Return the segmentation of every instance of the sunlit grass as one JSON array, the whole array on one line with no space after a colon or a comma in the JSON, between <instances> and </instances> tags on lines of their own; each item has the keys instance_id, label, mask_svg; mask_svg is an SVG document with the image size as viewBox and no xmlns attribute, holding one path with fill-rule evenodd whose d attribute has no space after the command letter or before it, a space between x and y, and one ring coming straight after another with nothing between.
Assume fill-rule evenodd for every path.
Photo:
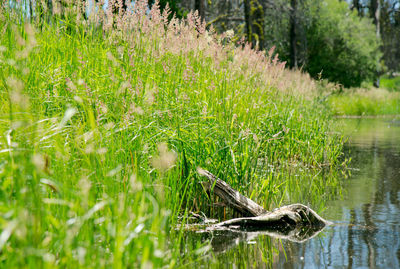
<instances>
[{"instance_id":1,"label":"sunlit grass","mask_svg":"<svg viewBox=\"0 0 400 269\"><path fill-rule=\"evenodd\" d=\"M299 72L287 71L272 53L254 52L249 46L235 46L222 37L208 32L196 16L191 16L184 22L168 21L154 9L145 17L139 0L135 13L120 25L107 24L106 17L98 29L71 21L55 20L42 24L20 22L10 10L0 8L0 102L1 106L0 125L0 228L0 264L5 267L116 267L157 267L187 263L181 255L182 231L174 231L179 218L191 211L203 211L210 217L219 217L210 206L213 202L204 191L195 172L199 166L211 171L234 187L269 209L287 200L324 206L320 199L330 198L323 191L338 184L334 176L302 182L282 171L297 166L318 173L321 169L332 170L338 166L342 145L341 138L330 133L329 112L318 101L317 86L309 77ZM203 245L199 243L191 253L191 261L202 255Z\"/></svg>"},{"instance_id":2,"label":"sunlit grass","mask_svg":"<svg viewBox=\"0 0 400 269\"><path fill-rule=\"evenodd\" d=\"M363 89L349 90L342 93L333 95L328 98L328 103L333 112L337 115L350 115L365 116L388 115L396 115L400 114L400 93L396 92L390 92L385 89L378 89L374 88L372 89Z\"/></svg>"},{"instance_id":3,"label":"sunlit grass","mask_svg":"<svg viewBox=\"0 0 400 269\"><path fill-rule=\"evenodd\" d=\"M380 83L381 81L381 87L388 89L390 91L400 91L400 76L393 77L384 76L383 78L382 76Z\"/></svg>"}]
</instances>

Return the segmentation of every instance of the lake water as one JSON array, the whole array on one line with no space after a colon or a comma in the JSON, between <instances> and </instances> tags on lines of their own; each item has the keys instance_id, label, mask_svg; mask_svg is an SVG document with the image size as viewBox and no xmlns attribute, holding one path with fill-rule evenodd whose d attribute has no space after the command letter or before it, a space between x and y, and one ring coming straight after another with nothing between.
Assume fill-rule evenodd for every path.
<instances>
[{"instance_id":1,"label":"lake water","mask_svg":"<svg viewBox=\"0 0 400 269\"><path fill-rule=\"evenodd\" d=\"M345 155L352 160L350 166L350 174L341 179L343 190L342 196L328 202L325 211L320 214L325 218L335 223L326 228L316 236L301 243L264 234L252 233L216 231L212 233L199 233L189 236L191 242L195 241L202 242L211 241L212 250L202 258L192 263L199 267L206 267L213 266L231 268L351 268L400 268L400 120L382 119L338 119L337 124L337 129L349 138L345 148Z\"/></svg>"}]
</instances>

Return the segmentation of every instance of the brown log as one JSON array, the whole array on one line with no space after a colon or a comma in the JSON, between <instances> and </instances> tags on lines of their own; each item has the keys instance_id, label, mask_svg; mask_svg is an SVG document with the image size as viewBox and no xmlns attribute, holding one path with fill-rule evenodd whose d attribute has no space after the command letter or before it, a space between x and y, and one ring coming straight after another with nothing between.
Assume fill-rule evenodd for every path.
<instances>
[{"instance_id":1,"label":"brown log","mask_svg":"<svg viewBox=\"0 0 400 269\"><path fill-rule=\"evenodd\" d=\"M228 205L242 213L246 216L252 216L250 217L236 218L215 224L212 228L225 227L254 228L259 229L292 230L299 226L311 226L319 230L330 223L325 220L310 208L301 204L294 204L281 207L270 212L266 211L263 207L259 205L250 199L242 195L237 191L233 189L230 185L218 178L208 171L198 168L198 173L203 176L208 178L210 182L203 183L210 193L212 191Z\"/></svg>"},{"instance_id":2,"label":"brown log","mask_svg":"<svg viewBox=\"0 0 400 269\"><path fill-rule=\"evenodd\" d=\"M199 174L209 179L209 182L204 182L203 185L208 189L206 190L212 191L218 196L229 206L235 209L241 213L246 216L251 216L255 217L267 212L264 208L256 203L250 199L244 196L234 189L228 184L215 176L210 172L200 168L197 169Z\"/></svg>"},{"instance_id":3,"label":"brown log","mask_svg":"<svg viewBox=\"0 0 400 269\"><path fill-rule=\"evenodd\" d=\"M290 229L299 225L309 226L323 227L329 223L321 217L315 212L307 206L300 204L292 204L290 205L281 207L271 212L268 212L255 217L237 218L218 223L216 226L223 226L227 227L232 226L239 226L244 228L249 227L272 228L286 229Z\"/></svg>"}]
</instances>

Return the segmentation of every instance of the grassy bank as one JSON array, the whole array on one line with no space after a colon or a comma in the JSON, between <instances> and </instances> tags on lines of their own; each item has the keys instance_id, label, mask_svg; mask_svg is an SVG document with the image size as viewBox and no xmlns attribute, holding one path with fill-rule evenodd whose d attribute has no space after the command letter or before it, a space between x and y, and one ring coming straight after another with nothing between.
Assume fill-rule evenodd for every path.
<instances>
[{"instance_id":1,"label":"grassy bank","mask_svg":"<svg viewBox=\"0 0 400 269\"><path fill-rule=\"evenodd\" d=\"M383 76L381 79L381 87L388 89L390 91L400 91L400 76L392 77L387 76Z\"/></svg>"},{"instance_id":2,"label":"grassy bank","mask_svg":"<svg viewBox=\"0 0 400 269\"><path fill-rule=\"evenodd\" d=\"M0 9L0 131L1 135L0 146L0 263L2 267L84 267L155 267L181 265L180 233L173 231L179 216L184 216L190 211L203 211L210 217L214 217L209 205L211 201L198 183L202 180L196 174L196 166L208 169L269 209L280 204L284 197L296 196L295 192L304 191L302 203L314 203L320 207L328 196L326 189L336 185L335 179L310 180L305 188L295 179L287 180L282 172L294 166L317 171L338 166L342 147L342 139L330 133L329 114L319 102L316 84L306 75L286 70L272 53L253 52L248 46L235 46L229 43L229 36L219 36L207 31L199 19L190 14L185 22L169 21L154 8L147 16L143 1L138 1L132 16L112 22L101 14L90 23L75 17L54 17L47 23L40 22L24 23L20 14L5 8ZM203 254L194 247L193 257Z\"/></svg>"},{"instance_id":3,"label":"grassy bank","mask_svg":"<svg viewBox=\"0 0 400 269\"><path fill-rule=\"evenodd\" d=\"M339 116L367 116L390 115L400 115L400 92L390 91L384 88L380 89L373 88L371 89L349 89L345 90L341 93L331 95L328 99L329 106L334 113Z\"/></svg>"}]
</instances>

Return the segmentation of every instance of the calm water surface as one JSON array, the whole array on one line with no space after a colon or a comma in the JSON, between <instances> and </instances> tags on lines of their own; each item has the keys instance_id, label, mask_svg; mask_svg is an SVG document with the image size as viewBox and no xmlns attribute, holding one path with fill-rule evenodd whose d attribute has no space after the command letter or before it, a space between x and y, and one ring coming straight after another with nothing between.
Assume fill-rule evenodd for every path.
<instances>
[{"instance_id":1,"label":"calm water surface","mask_svg":"<svg viewBox=\"0 0 400 269\"><path fill-rule=\"evenodd\" d=\"M327 209L323 214L326 219L332 220L335 224L326 228L321 235L302 244L292 244L288 242L283 242L284 248L290 250L286 260L281 254L279 258L279 266L285 268L400 268L400 121L384 119L343 119L338 122L338 129L349 138L346 148L346 156L351 157L351 174L347 179L343 178L344 186L343 199L329 202Z\"/></svg>"},{"instance_id":2,"label":"calm water surface","mask_svg":"<svg viewBox=\"0 0 400 269\"><path fill-rule=\"evenodd\" d=\"M382 119L343 119L337 121L337 130L343 133L349 139L345 149L346 156L352 159L350 167L350 175L342 178L343 194L341 198L328 202L326 209L321 215L335 224L326 228L318 235L301 243L295 242L285 239L277 239L266 234L230 232L196 233L188 237L191 242L210 240L213 250L200 261L193 266L204 267L247 268L400 268L400 120Z\"/></svg>"}]
</instances>

